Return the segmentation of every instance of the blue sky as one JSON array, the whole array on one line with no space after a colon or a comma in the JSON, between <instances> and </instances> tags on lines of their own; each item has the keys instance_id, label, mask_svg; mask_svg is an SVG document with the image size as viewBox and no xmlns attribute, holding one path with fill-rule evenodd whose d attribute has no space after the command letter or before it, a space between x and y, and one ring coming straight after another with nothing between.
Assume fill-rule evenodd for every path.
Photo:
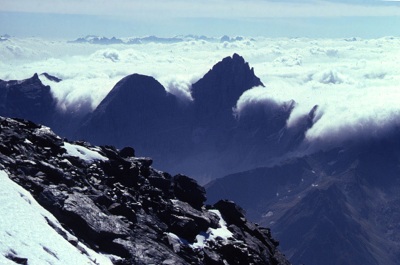
<instances>
[{"instance_id":1,"label":"blue sky","mask_svg":"<svg viewBox=\"0 0 400 265\"><path fill-rule=\"evenodd\" d=\"M0 9L0 34L6 34L18 36L62 37L71 38L89 34L123 37L148 35L171 36L183 34L201 34L213 36L218 36L226 34L233 35L284 37L376 37L400 34L400 1L362 0L332 0L328 1L312 0L287 1L265 0L148 0L116 0L112 1L96 0L3 0Z\"/></svg>"}]
</instances>

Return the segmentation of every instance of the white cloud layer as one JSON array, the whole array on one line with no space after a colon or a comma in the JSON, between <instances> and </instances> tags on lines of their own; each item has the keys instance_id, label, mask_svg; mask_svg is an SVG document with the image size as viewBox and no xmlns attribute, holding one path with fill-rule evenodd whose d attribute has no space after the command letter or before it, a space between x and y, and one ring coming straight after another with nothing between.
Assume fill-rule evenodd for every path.
<instances>
[{"instance_id":1,"label":"white cloud layer","mask_svg":"<svg viewBox=\"0 0 400 265\"><path fill-rule=\"evenodd\" d=\"M203 1L187 0L149 0L145 1L133 0L99 1L92 0L72 1L60 0L56 1L52 0L3 0L0 7L0 11L49 13L94 15L149 18L184 17L243 18L288 17L331 17L354 16L396 16L400 14L400 8L392 1L334 1L324 0L283 1L251 0L246 1L240 0L207 0Z\"/></svg>"},{"instance_id":2,"label":"white cloud layer","mask_svg":"<svg viewBox=\"0 0 400 265\"><path fill-rule=\"evenodd\" d=\"M40 39L11 39L0 43L0 79L23 79L31 76L36 72L47 72L64 80L60 83L46 82L51 85L61 108L74 108L77 102L90 102L93 108L103 99L117 81L134 72L153 76L172 92L184 98L190 98L189 90L191 84L205 74L213 65L224 57L237 53L243 56L255 70L256 75L260 77L266 88L257 88L248 92L238 105L256 101L274 101L280 103L295 100L296 106L288 122L289 127L297 118L309 112L314 105L319 105L318 113L321 117L307 134L307 140L328 139L334 141L353 136L368 137L384 133L388 126L400 125L400 38L388 37L377 39L276 39L258 38L229 43L215 43L203 41L188 41L180 43L166 44L153 43L137 45L115 45L105 46L89 44L73 44L62 41L47 41Z\"/></svg>"}]
</instances>

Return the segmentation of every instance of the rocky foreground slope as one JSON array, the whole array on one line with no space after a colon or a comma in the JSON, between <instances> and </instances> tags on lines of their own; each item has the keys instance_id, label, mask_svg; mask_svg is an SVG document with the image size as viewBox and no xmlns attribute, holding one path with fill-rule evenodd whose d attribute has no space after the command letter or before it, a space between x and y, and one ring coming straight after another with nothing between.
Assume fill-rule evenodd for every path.
<instances>
[{"instance_id":1,"label":"rocky foreground slope","mask_svg":"<svg viewBox=\"0 0 400 265\"><path fill-rule=\"evenodd\" d=\"M271 237L270 230L251 223L246 220L240 207L229 201L220 201L211 206L204 206L205 190L193 180L183 175L171 176L167 173L158 171L151 167L152 159L135 157L133 148L116 149L110 146L93 146L85 142L70 142L62 140L48 128L23 120L0 118L0 169L14 181L29 191L40 204L54 215L67 231L76 236L78 240L97 252L112 254L112 259L115 264L290 264L277 249L278 243ZM7 257L23 264L30 264L30 257ZM68 240L65 233L53 225L56 230ZM73 247L80 244L75 240L70 240ZM8 218L3 215L0 219Z\"/></svg>"}]
</instances>

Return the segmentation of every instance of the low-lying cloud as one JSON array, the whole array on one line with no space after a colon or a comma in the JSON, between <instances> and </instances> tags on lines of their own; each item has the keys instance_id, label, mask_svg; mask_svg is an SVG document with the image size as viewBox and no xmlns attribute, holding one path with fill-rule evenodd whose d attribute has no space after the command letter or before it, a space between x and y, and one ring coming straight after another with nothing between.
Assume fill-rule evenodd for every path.
<instances>
[{"instance_id":1,"label":"low-lying cloud","mask_svg":"<svg viewBox=\"0 0 400 265\"><path fill-rule=\"evenodd\" d=\"M225 57L237 53L243 56L266 86L265 88L255 88L245 93L239 101L237 107L239 113L248 104L283 104L294 100L295 106L287 123L289 127L296 123L297 119L308 113L315 105L319 106L317 111L318 119L306 135L306 141L317 142L322 140L335 142L354 137L374 137L398 125L400 117L400 105L397 101L400 97L400 60L396 59L400 53L400 38L389 37L378 39L289 39L245 38L234 43L221 43L202 41L189 41L169 44L153 43L134 45L117 44L105 46L99 45L68 43L64 41L50 41L39 39L12 39L0 43L0 79L25 79L36 73L47 72L64 80L59 83L44 81L51 86L60 108L66 110L75 109L82 105L90 105L93 110L118 81L128 74L139 73L153 76L169 91L185 101L191 101L190 86L201 77L216 63Z\"/></svg>"}]
</instances>

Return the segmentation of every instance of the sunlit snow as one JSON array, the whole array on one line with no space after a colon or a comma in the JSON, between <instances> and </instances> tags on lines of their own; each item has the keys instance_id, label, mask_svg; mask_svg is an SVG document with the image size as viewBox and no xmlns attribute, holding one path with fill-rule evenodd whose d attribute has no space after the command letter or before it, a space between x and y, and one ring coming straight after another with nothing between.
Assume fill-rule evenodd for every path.
<instances>
[{"instance_id":1,"label":"sunlit snow","mask_svg":"<svg viewBox=\"0 0 400 265\"><path fill-rule=\"evenodd\" d=\"M203 232L196 236L195 242L191 244L186 241L186 240L179 237L175 234L171 232L167 234L170 239L171 245L172 244L175 251L179 250L179 244L184 244L189 246L194 249L200 248L204 248L206 243L218 240L226 241L234 235L228 230L227 225L221 214L218 210L208 210L215 214L219 217L219 228L210 228L205 232Z\"/></svg>"},{"instance_id":2,"label":"sunlit snow","mask_svg":"<svg viewBox=\"0 0 400 265\"><path fill-rule=\"evenodd\" d=\"M6 171L0 171L0 264L16 264L6 257L12 256L22 258L28 258L28 265L37 265L50 264L57 265L98 264L111 265L112 263L106 256L98 254L79 243L79 247L88 253L84 253L72 245L60 235L49 225L47 220L55 225L60 229L65 232L70 239L74 239L74 237L64 230L55 218L37 203L31 194L8 178Z\"/></svg>"},{"instance_id":3,"label":"sunlit snow","mask_svg":"<svg viewBox=\"0 0 400 265\"><path fill-rule=\"evenodd\" d=\"M97 160L105 161L108 160L108 159L97 152L82 146L65 142L63 147L66 149L68 155L77 157L85 161L90 162Z\"/></svg>"}]
</instances>

